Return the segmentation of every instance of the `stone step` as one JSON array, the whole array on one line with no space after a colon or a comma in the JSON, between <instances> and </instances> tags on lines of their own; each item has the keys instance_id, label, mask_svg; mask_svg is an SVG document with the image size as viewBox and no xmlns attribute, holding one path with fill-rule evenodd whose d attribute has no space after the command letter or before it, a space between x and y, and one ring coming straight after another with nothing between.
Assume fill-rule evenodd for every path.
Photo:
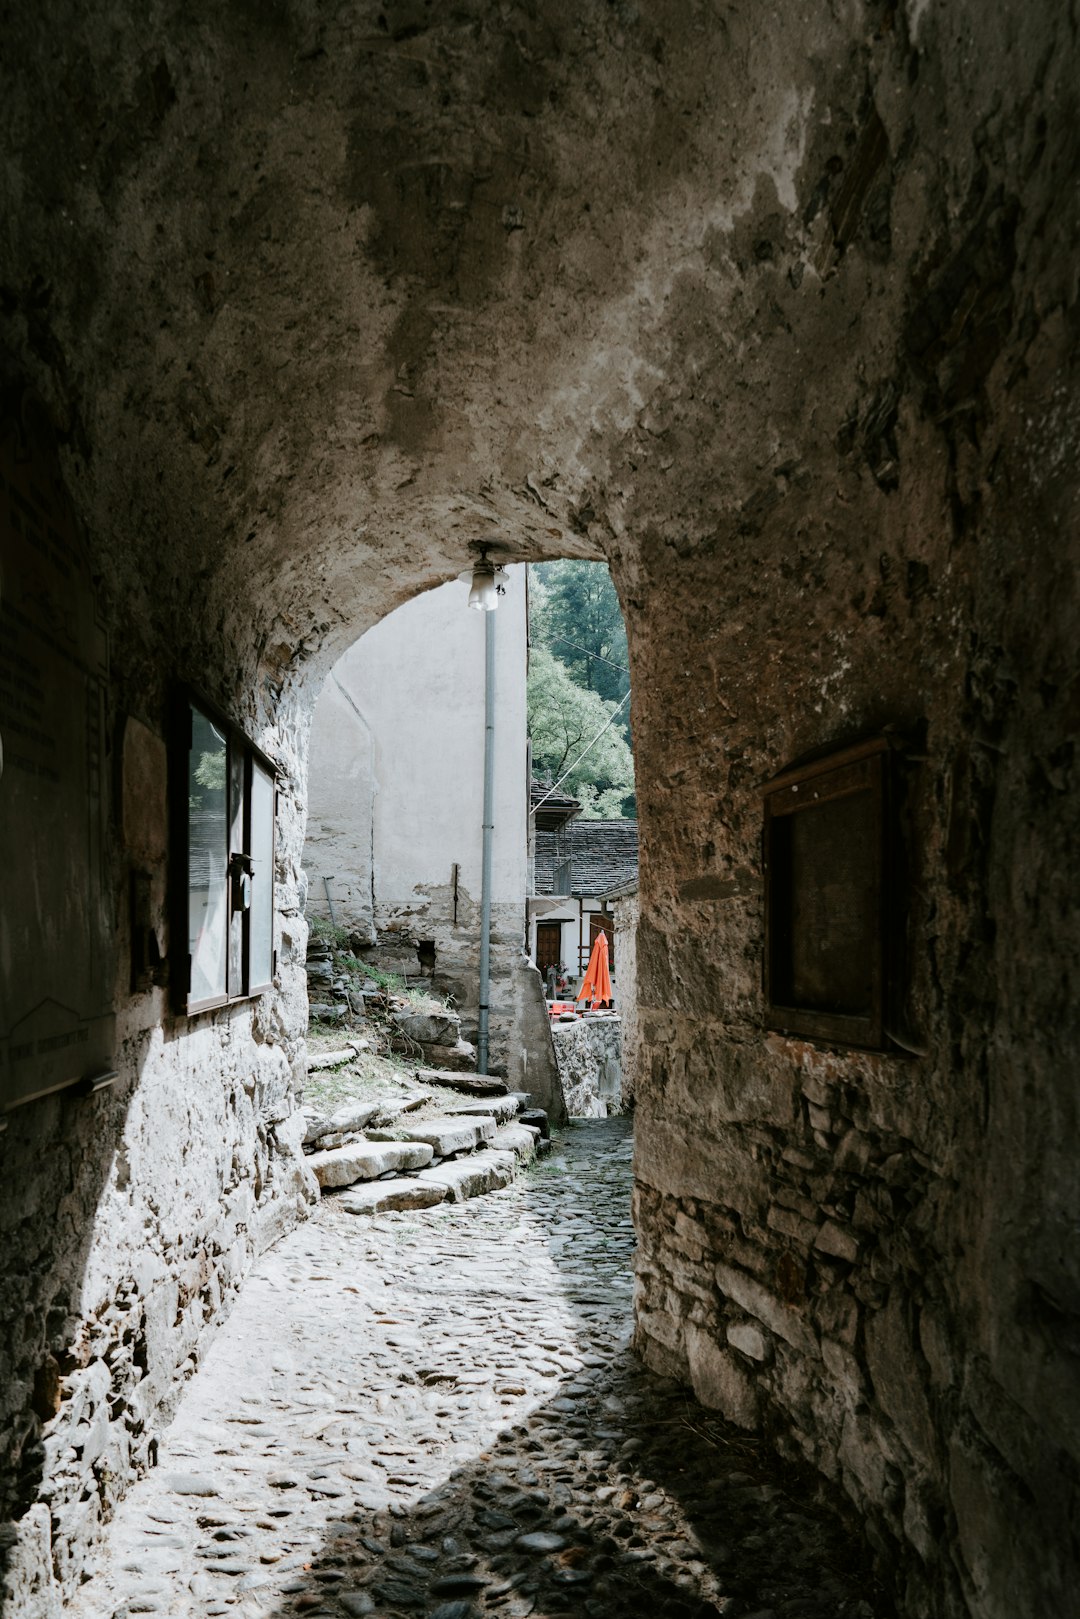
<instances>
[{"instance_id":1,"label":"stone step","mask_svg":"<svg viewBox=\"0 0 1080 1619\"><path fill-rule=\"evenodd\" d=\"M508 1086L501 1080L492 1076L442 1069L420 1068L415 1071L415 1078L424 1085L446 1087L469 1095L484 1096L508 1095Z\"/></svg>"},{"instance_id":2,"label":"stone step","mask_svg":"<svg viewBox=\"0 0 1080 1619\"><path fill-rule=\"evenodd\" d=\"M434 1182L424 1182L418 1178L403 1178L351 1187L341 1192L335 1201L338 1206L353 1214L372 1214L392 1211L422 1209L433 1206L445 1200L447 1193L446 1187Z\"/></svg>"},{"instance_id":3,"label":"stone step","mask_svg":"<svg viewBox=\"0 0 1080 1619\"><path fill-rule=\"evenodd\" d=\"M445 1107L446 1113L452 1117L467 1116L491 1116L500 1125L508 1123L515 1119L521 1108L521 1103L515 1095L509 1094L504 1096L493 1096L485 1098L464 1099L454 1102L448 1102Z\"/></svg>"},{"instance_id":4,"label":"stone step","mask_svg":"<svg viewBox=\"0 0 1080 1619\"><path fill-rule=\"evenodd\" d=\"M457 1159L424 1169L416 1178L418 1182L444 1187L449 1201L462 1201L509 1185L514 1176L517 1160L513 1151L486 1148Z\"/></svg>"},{"instance_id":5,"label":"stone step","mask_svg":"<svg viewBox=\"0 0 1080 1619\"><path fill-rule=\"evenodd\" d=\"M494 1117L482 1115L474 1117L437 1117L403 1125L400 1131L411 1141L429 1143L436 1157L447 1158L462 1152L469 1152L491 1141L496 1132L497 1122Z\"/></svg>"},{"instance_id":6,"label":"stone step","mask_svg":"<svg viewBox=\"0 0 1080 1619\"><path fill-rule=\"evenodd\" d=\"M311 1154L306 1159L306 1165L313 1171L320 1186L325 1189L348 1186L359 1180L374 1180L390 1171L420 1169L429 1164L434 1155L433 1148L427 1142L395 1142L385 1143L361 1142Z\"/></svg>"},{"instance_id":7,"label":"stone step","mask_svg":"<svg viewBox=\"0 0 1080 1619\"><path fill-rule=\"evenodd\" d=\"M519 1164L527 1164L537 1156L538 1144L541 1139L540 1132L536 1127L516 1122L503 1125L496 1131L492 1143L495 1149L512 1152Z\"/></svg>"},{"instance_id":8,"label":"stone step","mask_svg":"<svg viewBox=\"0 0 1080 1619\"><path fill-rule=\"evenodd\" d=\"M376 1117L380 1110L380 1104L352 1102L345 1105L329 1116L311 1107L305 1107L300 1111L305 1127L303 1138L304 1145L310 1145L331 1136L361 1131ZM327 1141L327 1147L342 1145L341 1141Z\"/></svg>"}]
</instances>

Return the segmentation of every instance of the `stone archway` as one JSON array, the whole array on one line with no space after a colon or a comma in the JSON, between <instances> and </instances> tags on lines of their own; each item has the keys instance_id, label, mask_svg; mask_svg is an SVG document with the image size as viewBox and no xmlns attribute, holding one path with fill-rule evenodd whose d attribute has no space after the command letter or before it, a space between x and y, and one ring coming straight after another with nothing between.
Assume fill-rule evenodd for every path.
<instances>
[{"instance_id":1,"label":"stone archway","mask_svg":"<svg viewBox=\"0 0 1080 1619\"><path fill-rule=\"evenodd\" d=\"M159 988L129 989L123 829L113 822L119 1083L97 1100L33 1103L5 1132L5 1296L10 1314L5 1507L44 1592L72 1577L128 1463L142 1466L183 1371L251 1257L302 1204L288 1124L301 1021L296 867L301 843L307 718L320 674L350 639L407 596L460 572L470 539L496 537L509 559L606 554L625 609L638 710L642 871L639 1219L649 1278L639 1326L642 1352L843 1480L904 1572L909 1610L995 1615L1054 1600L1070 1581L1075 1395L1070 1372L1074 1013L1075 733L1075 48L1055 8L871 7L846 15L612 7L599 10L388 7L330 19L299 5L208 15L54 3L12 21L4 70L5 230L0 266L4 389L43 400L86 535L111 636L110 735L130 716L160 737L172 683L193 682L272 756L282 772L280 990L264 1004L181 1023ZM904 739L911 860L904 1056L826 1050L761 1031L760 784L796 757L880 732ZM58 1441L97 1414L108 1433L96 1462Z\"/></svg>"}]
</instances>

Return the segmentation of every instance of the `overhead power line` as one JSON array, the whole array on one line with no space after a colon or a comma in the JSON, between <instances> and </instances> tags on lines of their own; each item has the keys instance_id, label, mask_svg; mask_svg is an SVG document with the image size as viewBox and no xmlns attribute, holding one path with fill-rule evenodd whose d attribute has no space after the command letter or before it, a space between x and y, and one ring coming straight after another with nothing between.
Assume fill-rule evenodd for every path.
<instances>
[{"instance_id":1,"label":"overhead power line","mask_svg":"<svg viewBox=\"0 0 1080 1619\"><path fill-rule=\"evenodd\" d=\"M562 637L555 636L550 638L549 644L556 643L570 647L586 656L602 662L620 671L629 677L630 671L626 668L605 657Z\"/></svg>"},{"instance_id":2,"label":"overhead power line","mask_svg":"<svg viewBox=\"0 0 1080 1619\"><path fill-rule=\"evenodd\" d=\"M628 700L630 695L629 690L618 704L609 717L606 723L557 781L532 808L533 814L554 794L576 767L587 755L616 719L619 711Z\"/></svg>"}]
</instances>

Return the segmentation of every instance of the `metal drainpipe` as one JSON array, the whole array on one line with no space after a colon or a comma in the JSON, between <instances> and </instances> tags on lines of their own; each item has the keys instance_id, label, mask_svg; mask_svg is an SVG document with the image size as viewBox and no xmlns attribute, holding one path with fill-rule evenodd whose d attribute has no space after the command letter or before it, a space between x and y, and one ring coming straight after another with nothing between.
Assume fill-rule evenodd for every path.
<instances>
[{"instance_id":1,"label":"metal drainpipe","mask_svg":"<svg viewBox=\"0 0 1080 1619\"><path fill-rule=\"evenodd\" d=\"M485 725L481 911L477 1056L477 1072L485 1076L488 1072L489 1052L490 940L493 824L495 693L495 611L485 611Z\"/></svg>"}]
</instances>

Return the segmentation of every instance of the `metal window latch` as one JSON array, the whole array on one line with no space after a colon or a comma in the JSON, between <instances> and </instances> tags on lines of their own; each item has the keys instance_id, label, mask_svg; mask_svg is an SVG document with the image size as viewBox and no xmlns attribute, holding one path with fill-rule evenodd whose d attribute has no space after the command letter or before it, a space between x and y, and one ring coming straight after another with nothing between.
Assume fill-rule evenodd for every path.
<instances>
[{"instance_id":1,"label":"metal window latch","mask_svg":"<svg viewBox=\"0 0 1080 1619\"><path fill-rule=\"evenodd\" d=\"M253 865L250 855L235 851L230 858L229 866L231 887L232 905L233 910L248 911L251 905Z\"/></svg>"}]
</instances>

